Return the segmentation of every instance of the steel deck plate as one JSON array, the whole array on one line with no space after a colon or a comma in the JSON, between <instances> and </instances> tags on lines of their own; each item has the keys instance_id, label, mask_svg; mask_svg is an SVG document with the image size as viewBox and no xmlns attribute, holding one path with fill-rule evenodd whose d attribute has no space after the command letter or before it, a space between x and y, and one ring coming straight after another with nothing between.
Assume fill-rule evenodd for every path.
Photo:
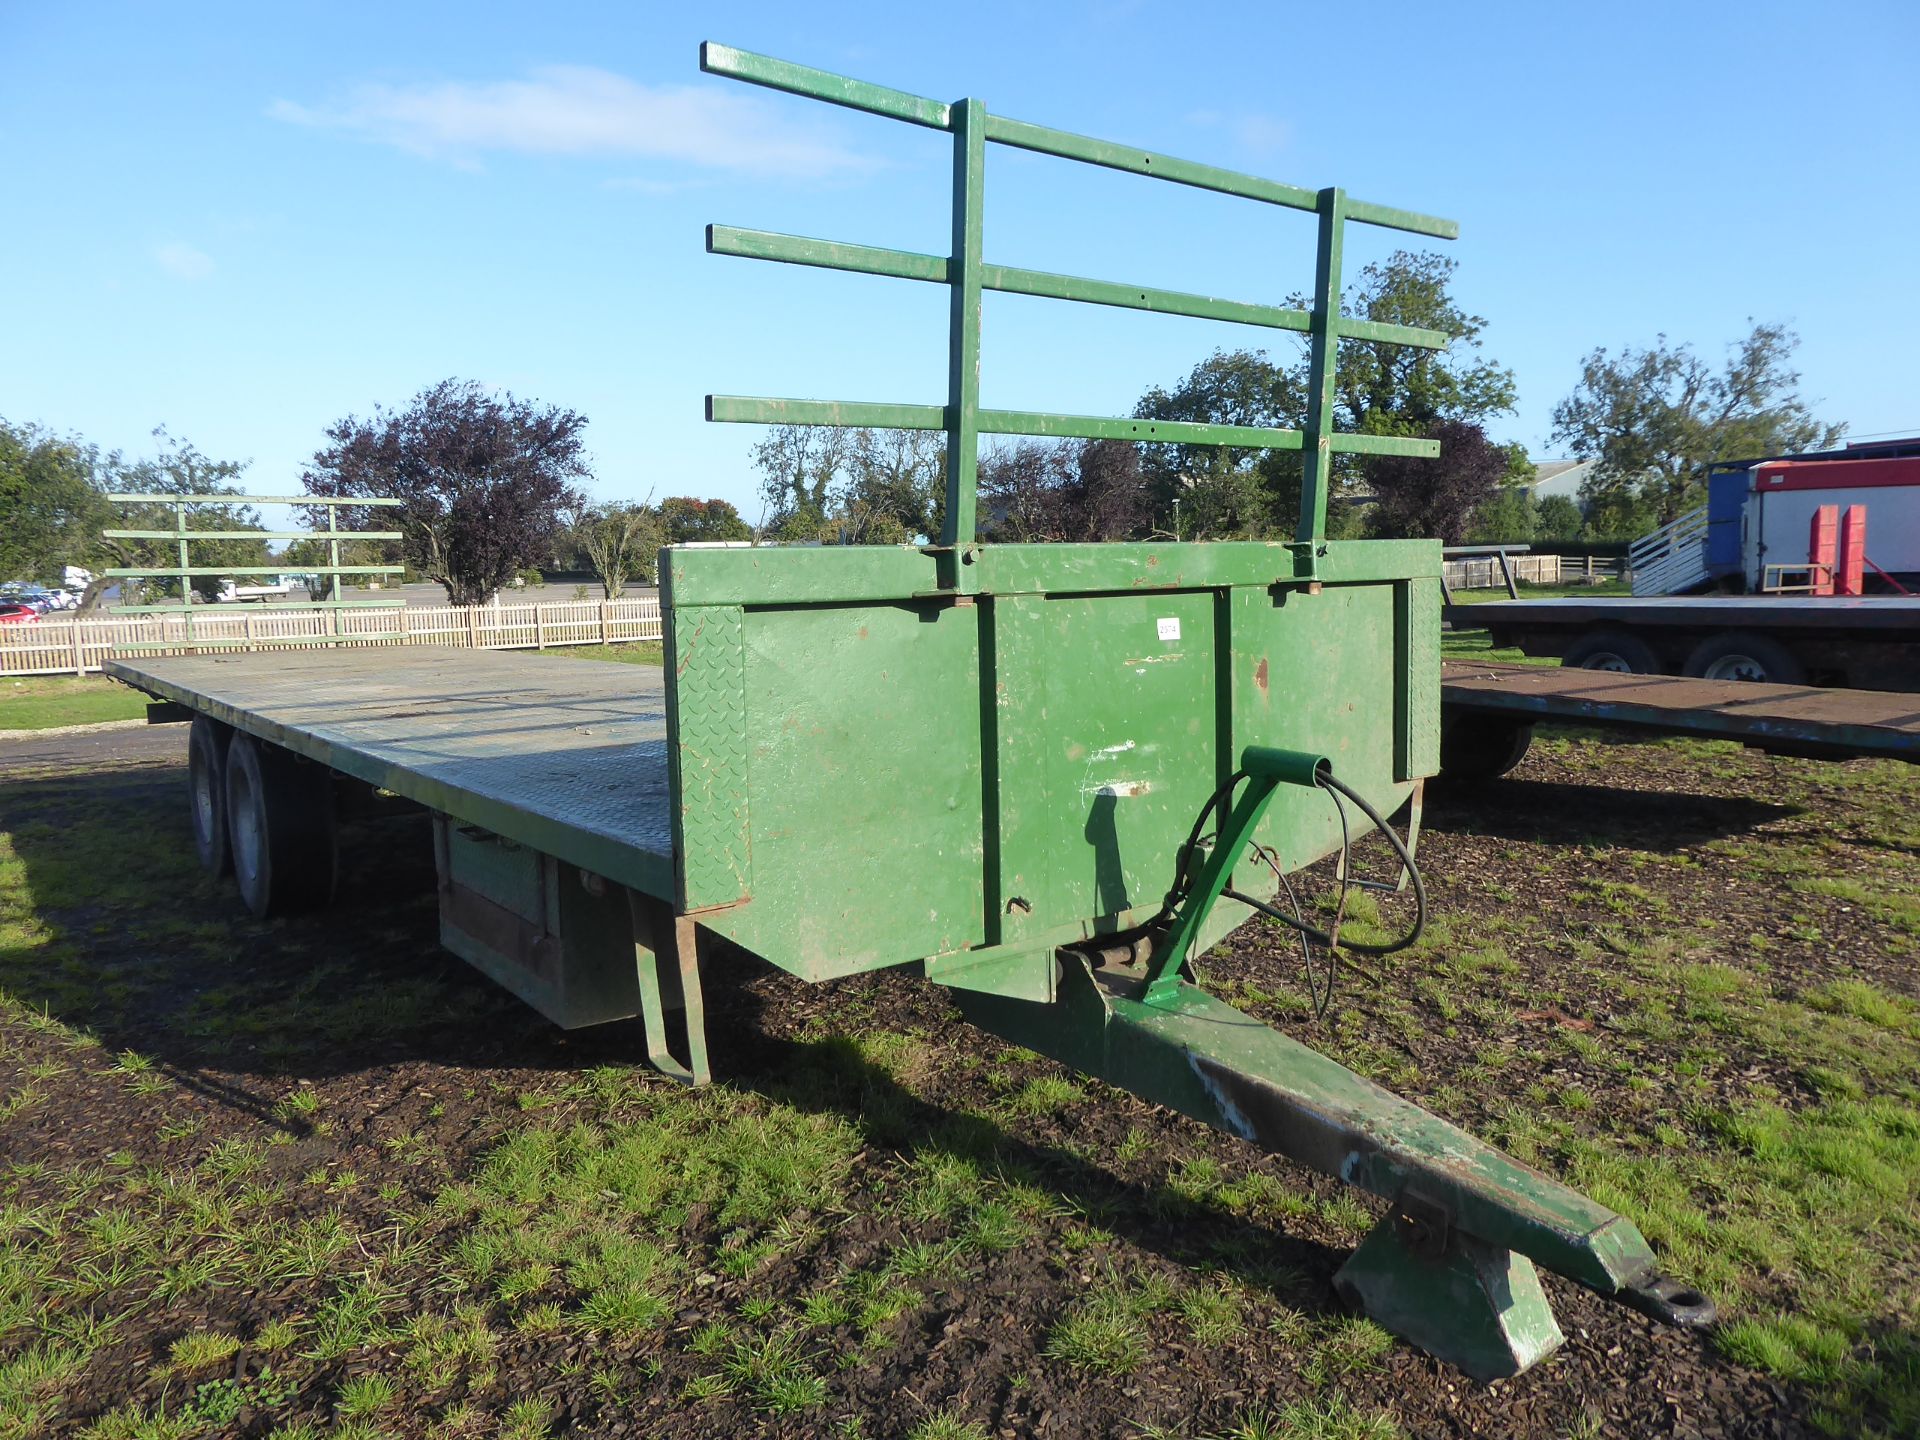
<instances>
[{"instance_id":1,"label":"steel deck plate","mask_svg":"<svg viewBox=\"0 0 1920 1440\"><path fill-rule=\"evenodd\" d=\"M115 659L106 673L147 693L183 704L342 771L611 879L662 897L674 894L664 677L660 668L507 652L426 647L338 648L332 650Z\"/></svg>"},{"instance_id":2,"label":"steel deck plate","mask_svg":"<svg viewBox=\"0 0 1920 1440\"><path fill-rule=\"evenodd\" d=\"M1443 664L1442 700L1445 707L1519 714L1537 719L1624 726L1727 739L1778 751L1837 756L1883 756L1920 764L1920 694L1709 680L1556 667L1457 661Z\"/></svg>"}]
</instances>

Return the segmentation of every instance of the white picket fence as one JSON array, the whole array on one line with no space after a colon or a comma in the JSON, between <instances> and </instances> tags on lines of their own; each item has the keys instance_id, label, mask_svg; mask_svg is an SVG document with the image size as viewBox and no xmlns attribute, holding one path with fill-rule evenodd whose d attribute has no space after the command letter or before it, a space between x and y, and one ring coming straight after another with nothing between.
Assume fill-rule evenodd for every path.
<instances>
[{"instance_id":1,"label":"white picket fence","mask_svg":"<svg viewBox=\"0 0 1920 1440\"><path fill-rule=\"evenodd\" d=\"M434 607L404 606L303 611L226 606L194 611L191 638L200 645L216 641L220 651L311 649L325 637L338 637L336 643L358 645L437 645L467 648L541 648L661 639L663 626L657 598ZM188 652L186 618L175 615L108 616L46 617L31 625L0 625L0 676L82 674L99 671L116 653L145 655Z\"/></svg>"},{"instance_id":2,"label":"white picket fence","mask_svg":"<svg viewBox=\"0 0 1920 1440\"><path fill-rule=\"evenodd\" d=\"M1445 560L1444 567L1448 587L1455 590L1497 588L1505 585L1497 556ZM1563 579L1562 559L1559 555L1514 553L1507 557L1516 581L1544 585L1561 584Z\"/></svg>"}]
</instances>

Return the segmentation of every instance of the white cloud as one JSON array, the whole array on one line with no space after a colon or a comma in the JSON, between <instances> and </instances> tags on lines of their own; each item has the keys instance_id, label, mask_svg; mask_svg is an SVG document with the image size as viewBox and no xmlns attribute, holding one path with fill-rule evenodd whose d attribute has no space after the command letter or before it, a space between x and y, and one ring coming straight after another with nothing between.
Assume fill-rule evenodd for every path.
<instances>
[{"instance_id":1,"label":"white cloud","mask_svg":"<svg viewBox=\"0 0 1920 1440\"><path fill-rule=\"evenodd\" d=\"M1285 121L1263 114L1246 114L1237 118L1234 127L1235 134L1242 146L1255 153L1269 154L1285 148L1291 141L1291 128Z\"/></svg>"},{"instance_id":2,"label":"white cloud","mask_svg":"<svg viewBox=\"0 0 1920 1440\"><path fill-rule=\"evenodd\" d=\"M618 177L603 181L601 187L608 190L631 191L651 196L667 196L694 190L709 188L717 182L709 179L665 180L644 177Z\"/></svg>"},{"instance_id":3,"label":"white cloud","mask_svg":"<svg viewBox=\"0 0 1920 1440\"><path fill-rule=\"evenodd\" d=\"M1268 155L1284 149L1291 143L1292 129L1288 122L1272 115L1256 112L1225 112L1213 109L1190 111L1184 118L1188 124L1203 128L1225 128L1242 149L1260 155Z\"/></svg>"},{"instance_id":4,"label":"white cloud","mask_svg":"<svg viewBox=\"0 0 1920 1440\"><path fill-rule=\"evenodd\" d=\"M364 85L324 105L308 106L281 98L268 108L269 116L289 123L340 132L426 157L472 166L478 154L501 151L524 154L640 156L748 173L812 177L848 175L876 168L817 123L799 122L759 99L705 88L644 85L606 70L582 65L535 68L526 80Z\"/></svg>"},{"instance_id":5,"label":"white cloud","mask_svg":"<svg viewBox=\"0 0 1920 1440\"><path fill-rule=\"evenodd\" d=\"M161 268L180 279L192 281L204 278L212 273L215 267L213 259L198 249L182 242L172 242L155 249L154 258Z\"/></svg>"}]
</instances>

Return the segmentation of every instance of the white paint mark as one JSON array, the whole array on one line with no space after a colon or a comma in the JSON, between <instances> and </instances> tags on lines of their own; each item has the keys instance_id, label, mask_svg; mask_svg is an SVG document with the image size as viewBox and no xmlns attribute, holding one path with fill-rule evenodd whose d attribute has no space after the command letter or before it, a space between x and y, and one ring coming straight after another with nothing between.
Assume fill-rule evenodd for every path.
<instances>
[{"instance_id":1,"label":"white paint mark","mask_svg":"<svg viewBox=\"0 0 1920 1440\"><path fill-rule=\"evenodd\" d=\"M1118 744L1102 748L1094 753L1095 758L1121 754L1136 748L1136 742L1130 739Z\"/></svg>"},{"instance_id":2,"label":"white paint mark","mask_svg":"<svg viewBox=\"0 0 1920 1440\"><path fill-rule=\"evenodd\" d=\"M1132 798L1148 794L1151 788L1150 782L1136 781L1134 782L1112 782L1100 785L1092 792L1097 795Z\"/></svg>"},{"instance_id":3,"label":"white paint mark","mask_svg":"<svg viewBox=\"0 0 1920 1440\"><path fill-rule=\"evenodd\" d=\"M1256 1140L1256 1133L1249 1119L1202 1064L1198 1053L1188 1050L1189 1065L1218 1110L1223 1128L1246 1140Z\"/></svg>"}]
</instances>

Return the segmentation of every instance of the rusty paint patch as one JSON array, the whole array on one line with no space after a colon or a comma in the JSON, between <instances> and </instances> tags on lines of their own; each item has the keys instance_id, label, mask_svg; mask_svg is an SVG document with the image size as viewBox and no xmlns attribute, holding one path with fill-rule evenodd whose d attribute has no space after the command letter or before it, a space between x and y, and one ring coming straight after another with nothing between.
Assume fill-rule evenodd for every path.
<instances>
[{"instance_id":1,"label":"rusty paint patch","mask_svg":"<svg viewBox=\"0 0 1920 1440\"><path fill-rule=\"evenodd\" d=\"M1269 690L1269 660L1263 656L1259 661L1254 672L1254 682L1263 697L1267 697Z\"/></svg>"}]
</instances>

